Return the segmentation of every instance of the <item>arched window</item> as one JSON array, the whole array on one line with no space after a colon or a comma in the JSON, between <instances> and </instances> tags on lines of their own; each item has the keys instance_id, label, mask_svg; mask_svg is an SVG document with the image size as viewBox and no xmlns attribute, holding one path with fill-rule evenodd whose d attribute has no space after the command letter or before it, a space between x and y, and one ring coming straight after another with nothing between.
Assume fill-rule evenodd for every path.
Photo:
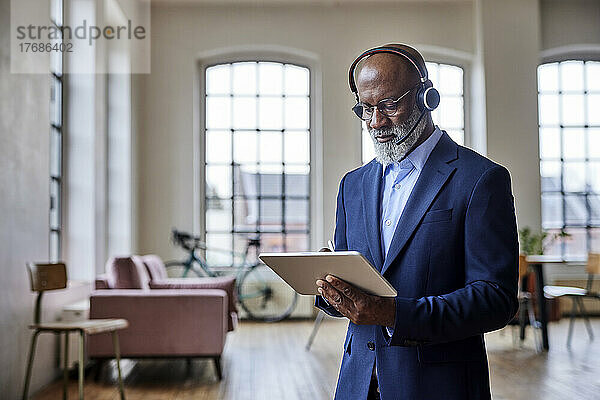
<instances>
[{"instance_id":1,"label":"arched window","mask_svg":"<svg viewBox=\"0 0 600 400\"><path fill-rule=\"evenodd\" d=\"M310 219L310 70L305 67L286 63L258 61L219 64L207 67L205 71L205 183L205 230L207 247L243 252L249 237L260 237L262 251L301 251L309 248ZM207 252L207 262L218 265L230 265L237 262L226 252Z\"/></svg>"},{"instance_id":2,"label":"arched window","mask_svg":"<svg viewBox=\"0 0 600 400\"><path fill-rule=\"evenodd\" d=\"M538 67L539 132L542 205L542 228L551 234L559 232L562 228L572 236L565 241L556 242L547 249L545 253L560 255L566 259L574 259L584 257L588 251L600 251L600 62L594 61L569 60L543 64Z\"/></svg>"},{"instance_id":3,"label":"arched window","mask_svg":"<svg viewBox=\"0 0 600 400\"><path fill-rule=\"evenodd\" d=\"M430 62L426 62L429 77L440 93L440 104L438 108L432 112L433 121L442 129L447 131L450 136L459 144L464 144L465 133L464 132L464 94L463 90L464 86L463 70L460 66ZM363 163L368 162L375 157L371 138L366 128L365 122L362 125L362 159Z\"/></svg>"}]
</instances>

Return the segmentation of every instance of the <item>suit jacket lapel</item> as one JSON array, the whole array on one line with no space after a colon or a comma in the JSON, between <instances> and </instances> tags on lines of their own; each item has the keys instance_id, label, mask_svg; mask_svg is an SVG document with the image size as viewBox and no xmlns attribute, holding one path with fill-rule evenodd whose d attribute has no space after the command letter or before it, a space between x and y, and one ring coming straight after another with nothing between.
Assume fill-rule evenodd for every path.
<instances>
[{"instance_id":1,"label":"suit jacket lapel","mask_svg":"<svg viewBox=\"0 0 600 400\"><path fill-rule=\"evenodd\" d=\"M381 273L384 274L394 260L402 250L411 236L438 193L456 168L447 164L457 158L457 146L444 131L442 136L430 155L424 166L400 218L390 245Z\"/></svg>"},{"instance_id":2,"label":"suit jacket lapel","mask_svg":"<svg viewBox=\"0 0 600 400\"><path fill-rule=\"evenodd\" d=\"M380 271L383 263L383 258L381 252L381 242L379 221L380 207L380 197L382 170L382 165L375 161L372 161L369 167L369 170L365 172L362 179L363 189L363 212L364 222L366 229L366 234L370 251L373 258L374 266Z\"/></svg>"}]
</instances>

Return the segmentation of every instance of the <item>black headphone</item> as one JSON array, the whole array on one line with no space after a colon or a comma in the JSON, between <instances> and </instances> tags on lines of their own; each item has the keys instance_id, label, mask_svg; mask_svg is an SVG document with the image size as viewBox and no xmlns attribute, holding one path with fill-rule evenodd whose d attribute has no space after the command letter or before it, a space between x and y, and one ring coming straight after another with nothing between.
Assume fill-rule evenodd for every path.
<instances>
[{"instance_id":1,"label":"black headphone","mask_svg":"<svg viewBox=\"0 0 600 400\"><path fill-rule=\"evenodd\" d=\"M356 98L357 102L359 101L358 92L354 78L354 71L357 65L363 58L380 53L388 53L397 55L403 57L413 65L419 74L420 80L420 86L416 95L416 102L418 107L421 112L432 111L438 107L440 100L439 92L433 86L432 82L428 79L428 75L426 67L420 64L416 58L408 52L400 48L383 46L373 48L366 51L356 58L349 68L349 85Z\"/></svg>"}]
</instances>

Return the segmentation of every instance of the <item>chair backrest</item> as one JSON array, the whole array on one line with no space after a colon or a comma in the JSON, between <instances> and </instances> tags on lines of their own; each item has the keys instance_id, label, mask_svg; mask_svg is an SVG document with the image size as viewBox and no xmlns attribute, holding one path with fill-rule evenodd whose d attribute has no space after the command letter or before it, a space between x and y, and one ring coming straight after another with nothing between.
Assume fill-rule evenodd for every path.
<instances>
[{"instance_id":1,"label":"chair backrest","mask_svg":"<svg viewBox=\"0 0 600 400\"><path fill-rule=\"evenodd\" d=\"M600 275L600 253L589 253L586 268L587 273L589 274L596 275Z\"/></svg>"},{"instance_id":2,"label":"chair backrest","mask_svg":"<svg viewBox=\"0 0 600 400\"><path fill-rule=\"evenodd\" d=\"M586 288L588 292L591 292L594 279L594 275L600 275L600 253L589 253L587 262L586 266L586 270L588 274L588 278Z\"/></svg>"},{"instance_id":3,"label":"chair backrest","mask_svg":"<svg viewBox=\"0 0 600 400\"><path fill-rule=\"evenodd\" d=\"M31 291L41 292L51 290L64 289L67 285L66 267L64 263L27 263L30 279L30 283Z\"/></svg>"},{"instance_id":4,"label":"chair backrest","mask_svg":"<svg viewBox=\"0 0 600 400\"><path fill-rule=\"evenodd\" d=\"M520 254L519 257L519 281L525 276L527 275L528 271L528 263L526 259L527 256L524 254Z\"/></svg>"},{"instance_id":5,"label":"chair backrest","mask_svg":"<svg viewBox=\"0 0 600 400\"><path fill-rule=\"evenodd\" d=\"M67 284L66 265L63 263L26 263L29 274L31 291L38 292L34 312L34 323L39 324L41 320L41 304L42 296L45 291L62 289L66 288Z\"/></svg>"}]
</instances>

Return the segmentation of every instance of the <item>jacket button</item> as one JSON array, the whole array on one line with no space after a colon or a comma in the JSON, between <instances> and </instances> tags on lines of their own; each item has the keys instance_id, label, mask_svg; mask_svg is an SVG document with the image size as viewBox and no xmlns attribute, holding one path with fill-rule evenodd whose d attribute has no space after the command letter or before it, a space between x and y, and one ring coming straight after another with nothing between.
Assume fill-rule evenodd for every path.
<instances>
[{"instance_id":1,"label":"jacket button","mask_svg":"<svg viewBox=\"0 0 600 400\"><path fill-rule=\"evenodd\" d=\"M375 344L373 342L369 341L367 344L368 349L372 351L376 350L375 349Z\"/></svg>"}]
</instances>

